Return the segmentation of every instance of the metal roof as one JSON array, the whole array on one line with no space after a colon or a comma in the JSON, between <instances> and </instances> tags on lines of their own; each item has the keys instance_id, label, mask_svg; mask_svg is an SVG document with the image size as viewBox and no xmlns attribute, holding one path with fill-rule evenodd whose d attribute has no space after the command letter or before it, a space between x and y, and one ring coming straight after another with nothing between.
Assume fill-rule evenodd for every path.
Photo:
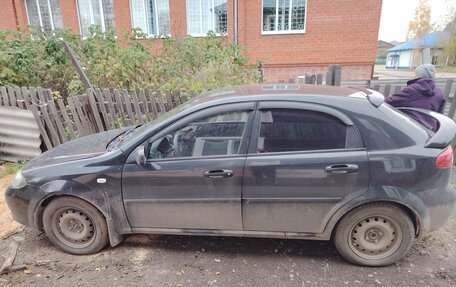
<instances>
[{"instance_id":1,"label":"metal roof","mask_svg":"<svg viewBox=\"0 0 456 287\"><path fill-rule=\"evenodd\" d=\"M30 159L40 154L41 152L40 146L41 144L39 127L31 110L25 110L15 107L10 107L0 106L0 160L15 161L26 159Z\"/></svg>"},{"instance_id":2,"label":"metal roof","mask_svg":"<svg viewBox=\"0 0 456 287\"><path fill-rule=\"evenodd\" d=\"M417 49L424 48L440 48L443 46L441 42L447 39L448 39L449 35L447 32L431 32L420 38L411 40L402 44L386 50L388 52L393 52L397 51Z\"/></svg>"}]
</instances>

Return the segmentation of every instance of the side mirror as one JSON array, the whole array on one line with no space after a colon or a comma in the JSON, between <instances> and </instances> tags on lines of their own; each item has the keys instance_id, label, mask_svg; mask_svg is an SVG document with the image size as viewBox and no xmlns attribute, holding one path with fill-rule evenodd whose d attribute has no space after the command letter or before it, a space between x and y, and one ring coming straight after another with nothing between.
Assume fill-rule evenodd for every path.
<instances>
[{"instance_id":1,"label":"side mirror","mask_svg":"<svg viewBox=\"0 0 456 287\"><path fill-rule=\"evenodd\" d=\"M144 146L140 146L137 150L136 157L136 163L139 165L145 165L147 159L146 156L145 152L145 148Z\"/></svg>"}]
</instances>

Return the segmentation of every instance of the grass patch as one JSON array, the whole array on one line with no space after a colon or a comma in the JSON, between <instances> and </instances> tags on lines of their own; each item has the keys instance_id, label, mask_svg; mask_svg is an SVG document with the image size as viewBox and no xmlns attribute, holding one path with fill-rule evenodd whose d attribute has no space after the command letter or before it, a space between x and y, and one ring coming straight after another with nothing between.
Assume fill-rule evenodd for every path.
<instances>
[{"instance_id":1,"label":"grass patch","mask_svg":"<svg viewBox=\"0 0 456 287\"><path fill-rule=\"evenodd\" d=\"M3 177L11 174L15 174L18 170L22 168L22 166L26 163L23 161L21 161L17 163L12 163L8 162L0 161L0 177Z\"/></svg>"}]
</instances>

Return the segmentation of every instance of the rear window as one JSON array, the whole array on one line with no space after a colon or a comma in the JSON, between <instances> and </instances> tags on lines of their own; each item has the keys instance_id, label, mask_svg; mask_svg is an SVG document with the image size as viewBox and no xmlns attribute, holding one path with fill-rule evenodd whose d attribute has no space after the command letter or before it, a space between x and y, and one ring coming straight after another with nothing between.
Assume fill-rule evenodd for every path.
<instances>
[{"instance_id":1,"label":"rear window","mask_svg":"<svg viewBox=\"0 0 456 287\"><path fill-rule=\"evenodd\" d=\"M435 133L431 131L430 127L427 127L422 124L418 122L410 116L404 113L397 109L396 109L385 103L379 107L388 117L396 118L400 119L400 122L403 123L405 128L410 129L411 129L410 132L415 133L417 136L422 137L429 139Z\"/></svg>"}]
</instances>

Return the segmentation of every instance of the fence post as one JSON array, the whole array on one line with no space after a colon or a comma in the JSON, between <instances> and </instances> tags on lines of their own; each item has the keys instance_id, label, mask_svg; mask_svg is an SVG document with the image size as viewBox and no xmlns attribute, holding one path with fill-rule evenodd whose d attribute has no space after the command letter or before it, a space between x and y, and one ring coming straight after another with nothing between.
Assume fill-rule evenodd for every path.
<instances>
[{"instance_id":1,"label":"fence post","mask_svg":"<svg viewBox=\"0 0 456 287\"><path fill-rule=\"evenodd\" d=\"M452 86L454 79L448 79L446 82L445 88L444 89L444 93L445 99L448 99L449 96L451 91Z\"/></svg>"},{"instance_id":2,"label":"fence post","mask_svg":"<svg viewBox=\"0 0 456 287\"><path fill-rule=\"evenodd\" d=\"M341 73L342 69L340 65L330 65L329 64L328 69L326 76L326 85L339 86L341 85Z\"/></svg>"},{"instance_id":3,"label":"fence post","mask_svg":"<svg viewBox=\"0 0 456 287\"><path fill-rule=\"evenodd\" d=\"M449 110L448 115L449 118L454 119L454 115L456 110L456 92L455 90L455 95L453 96Z\"/></svg>"}]
</instances>

